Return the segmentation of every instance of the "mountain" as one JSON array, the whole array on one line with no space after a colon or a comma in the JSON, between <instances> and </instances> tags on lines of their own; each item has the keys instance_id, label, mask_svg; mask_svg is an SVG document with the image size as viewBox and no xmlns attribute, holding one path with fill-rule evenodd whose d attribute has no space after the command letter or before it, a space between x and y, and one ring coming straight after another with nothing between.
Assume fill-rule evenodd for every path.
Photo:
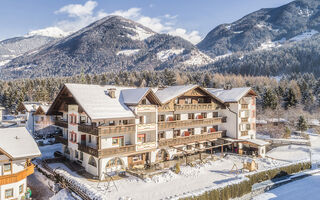
<instances>
[{"instance_id":1,"label":"mountain","mask_svg":"<svg viewBox=\"0 0 320 200\"><path fill-rule=\"evenodd\" d=\"M229 24L223 24L218 26L208 33L204 39L197 45L199 49L212 56L213 57L224 55L226 56L238 52L258 50L268 49L281 46L284 44L299 41L310 37L320 32L320 0L298 0L276 8L261 9L244 17L239 20Z\"/></svg>"},{"instance_id":2,"label":"mountain","mask_svg":"<svg viewBox=\"0 0 320 200\"><path fill-rule=\"evenodd\" d=\"M35 50L44 45L54 41L57 39L53 37L51 37L45 36L34 33L32 34L26 36L18 37L17 37L0 41L0 67L6 64L16 57L17 57L24 54L24 53L29 52Z\"/></svg>"},{"instance_id":3,"label":"mountain","mask_svg":"<svg viewBox=\"0 0 320 200\"><path fill-rule=\"evenodd\" d=\"M172 68L185 70L190 69L195 69L201 66L208 64L213 61L210 57L198 50L198 48L189 42L179 37L176 37L165 34L159 34L140 24L118 16L110 16L101 19L78 31L53 43L48 44L33 52L29 52L12 60L1 68L0 78L4 79L17 78L28 78L50 76L67 76L82 73L99 73L114 70L158 70L166 68Z\"/></svg>"}]
</instances>

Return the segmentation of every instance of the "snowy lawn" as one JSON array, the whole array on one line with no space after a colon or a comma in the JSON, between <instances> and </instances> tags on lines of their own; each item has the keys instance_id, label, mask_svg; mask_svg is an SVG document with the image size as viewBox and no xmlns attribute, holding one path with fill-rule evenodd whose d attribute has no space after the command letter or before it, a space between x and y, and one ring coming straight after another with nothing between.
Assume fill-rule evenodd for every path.
<instances>
[{"instance_id":1,"label":"snowy lawn","mask_svg":"<svg viewBox=\"0 0 320 200\"><path fill-rule=\"evenodd\" d=\"M282 200L291 200L300 199L307 200L320 199L319 189L320 181L320 174L316 174L309 177L299 180L290 183L279 187L270 191L257 196L252 199L255 200L269 200L273 199Z\"/></svg>"},{"instance_id":2,"label":"snowy lawn","mask_svg":"<svg viewBox=\"0 0 320 200\"><path fill-rule=\"evenodd\" d=\"M161 199L170 198L200 190L207 187L211 187L230 181L235 181L237 174L229 172L235 163L240 170L242 168L243 162L247 158L234 155L229 155L224 158L214 161L210 161L205 164L198 165L194 167L186 166L181 166L181 174L176 174L170 171L161 175L157 175L150 179L144 180L131 176L127 178L115 181L115 186L110 183L111 187L107 188L108 182L93 182L81 177L68 169L65 165L61 163L49 164L49 167L63 169L69 173L64 173L64 175L71 176L91 191L96 190L95 194L100 196L103 199L118 199L122 198L124 199L128 198L137 199ZM256 159L260 170L263 170L287 163L282 161L277 161L270 159L260 159Z\"/></svg>"},{"instance_id":3,"label":"snowy lawn","mask_svg":"<svg viewBox=\"0 0 320 200\"><path fill-rule=\"evenodd\" d=\"M294 161L305 160L310 159L310 147L306 146L298 145L289 145L285 146L282 146L275 148L268 152L267 152L266 156L269 157L276 159L278 159L288 161Z\"/></svg>"}]
</instances>

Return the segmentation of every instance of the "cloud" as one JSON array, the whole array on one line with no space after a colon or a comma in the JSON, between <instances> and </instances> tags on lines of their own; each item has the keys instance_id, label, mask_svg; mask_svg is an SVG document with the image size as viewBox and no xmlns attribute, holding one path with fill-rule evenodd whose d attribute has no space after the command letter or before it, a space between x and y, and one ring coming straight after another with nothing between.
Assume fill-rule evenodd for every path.
<instances>
[{"instance_id":1,"label":"cloud","mask_svg":"<svg viewBox=\"0 0 320 200\"><path fill-rule=\"evenodd\" d=\"M193 30L191 31L181 28L175 26L178 16L176 15L165 14L164 16L155 17L151 17L143 15L140 8L133 7L127 10L117 10L113 12L109 13L102 10L96 11L95 10L98 5L99 4L95 1L88 0L85 4L71 4L61 7L59 10L55 11L55 14L67 14L68 18L64 20L57 22L53 27L58 28L65 32L71 33L76 31L88 25L93 22L109 15L118 15L135 21L151 29L156 32L161 33L167 33L175 36L179 36L195 44L199 42L201 38L198 31Z\"/></svg>"},{"instance_id":2,"label":"cloud","mask_svg":"<svg viewBox=\"0 0 320 200\"><path fill-rule=\"evenodd\" d=\"M97 2L89 0L84 5L78 4L70 4L65 6L61 8L57 11L55 11L55 14L65 13L68 14L69 17L78 17L89 16L93 14L93 10L95 9L98 4Z\"/></svg>"}]
</instances>

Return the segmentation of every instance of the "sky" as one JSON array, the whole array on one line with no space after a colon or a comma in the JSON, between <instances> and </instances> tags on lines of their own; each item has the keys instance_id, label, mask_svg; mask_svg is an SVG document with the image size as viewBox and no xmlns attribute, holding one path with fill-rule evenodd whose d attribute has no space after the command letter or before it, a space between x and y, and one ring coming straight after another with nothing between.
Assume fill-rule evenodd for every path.
<instances>
[{"instance_id":1,"label":"sky","mask_svg":"<svg viewBox=\"0 0 320 200\"><path fill-rule=\"evenodd\" d=\"M218 25L224 23L231 23L252 12L264 8L278 7L293 0L0 0L0 40L34 33L36 31L61 33L61 35L72 33L89 24L108 15L120 15L138 22L148 27L157 32L180 36L190 41L195 44L205 37L207 33Z\"/></svg>"}]
</instances>

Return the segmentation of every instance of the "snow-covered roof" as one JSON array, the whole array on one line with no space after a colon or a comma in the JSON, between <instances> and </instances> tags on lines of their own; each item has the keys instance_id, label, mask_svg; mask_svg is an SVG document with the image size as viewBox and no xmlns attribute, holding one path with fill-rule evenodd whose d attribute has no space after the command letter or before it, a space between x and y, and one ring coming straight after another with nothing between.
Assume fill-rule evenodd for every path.
<instances>
[{"instance_id":1,"label":"snow-covered roof","mask_svg":"<svg viewBox=\"0 0 320 200\"><path fill-rule=\"evenodd\" d=\"M25 127L17 127L13 128L0 128L0 138L1 136L0 145L0 149L4 151L4 153L14 159L23 158L37 157L41 155L41 153L36 143L33 138L30 134L26 129Z\"/></svg>"},{"instance_id":2,"label":"snow-covered roof","mask_svg":"<svg viewBox=\"0 0 320 200\"><path fill-rule=\"evenodd\" d=\"M267 118L269 119L265 119L269 122L275 122L286 123L289 121L283 118L278 118L280 119L276 118Z\"/></svg>"},{"instance_id":3,"label":"snow-covered roof","mask_svg":"<svg viewBox=\"0 0 320 200\"><path fill-rule=\"evenodd\" d=\"M155 94L163 104L166 103L172 99L198 86L196 85L182 85L180 86L172 86L162 89L158 89Z\"/></svg>"},{"instance_id":4,"label":"snow-covered roof","mask_svg":"<svg viewBox=\"0 0 320 200\"><path fill-rule=\"evenodd\" d=\"M41 106L41 103L39 102L23 102L24 107L25 107L27 112L35 112L38 108L40 104Z\"/></svg>"},{"instance_id":5,"label":"snow-covered roof","mask_svg":"<svg viewBox=\"0 0 320 200\"><path fill-rule=\"evenodd\" d=\"M207 89L211 94L215 96L219 99L220 99L224 102L238 102L242 97L248 93L251 89L250 87L243 87L241 88L235 88L229 89L227 90L223 89L207 88Z\"/></svg>"},{"instance_id":6,"label":"snow-covered roof","mask_svg":"<svg viewBox=\"0 0 320 200\"><path fill-rule=\"evenodd\" d=\"M310 119L312 120L308 120L308 124L311 125L316 126L320 126L320 121L317 119Z\"/></svg>"},{"instance_id":7,"label":"snow-covered roof","mask_svg":"<svg viewBox=\"0 0 320 200\"><path fill-rule=\"evenodd\" d=\"M120 94L122 90L129 89L131 88L121 87L110 85L102 86L98 85L76 84L65 84L66 87L70 92L78 103L92 120L114 118L130 118L135 117L134 113L126 106L124 100ZM115 98L111 98L108 93L108 89L115 89Z\"/></svg>"},{"instance_id":8,"label":"snow-covered roof","mask_svg":"<svg viewBox=\"0 0 320 200\"><path fill-rule=\"evenodd\" d=\"M270 144L268 142L258 139L247 139L245 140L251 143L255 144L259 146L264 146Z\"/></svg>"},{"instance_id":9,"label":"snow-covered roof","mask_svg":"<svg viewBox=\"0 0 320 200\"><path fill-rule=\"evenodd\" d=\"M130 89L126 89L122 90L121 94L124 102L126 104L134 105L139 103L141 100L146 94L149 90L149 88L134 88Z\"/></svg>"}]
</instances>

